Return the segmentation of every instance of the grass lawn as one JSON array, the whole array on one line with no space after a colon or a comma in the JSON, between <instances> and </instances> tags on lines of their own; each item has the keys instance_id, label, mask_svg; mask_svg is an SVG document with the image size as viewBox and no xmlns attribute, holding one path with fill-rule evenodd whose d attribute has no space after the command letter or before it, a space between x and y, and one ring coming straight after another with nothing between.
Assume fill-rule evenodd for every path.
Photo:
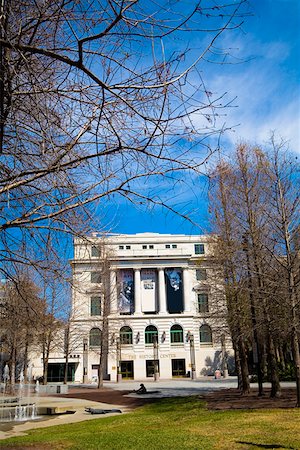
<instances>
[{"instance_id":1,"label":"grass lawn","mask_svg":"<svg viewBox=\"0 0 300 450\"><path fill-rule=\"evenodd\" d=\"M0 442L0 447L5 446L6 450L10 446L21 449L30 448L45 450L79 449L90 450L95 449L128 450L132 449L141 450L155 450L168 449L172 450L241 449L300 449L300 410L295 409L210 411L205 408L205 403L194 397L187 398L165 399L160 401L137 409L131 413L127 414L78 423L40 429L30 431L28 436L7 439Z\"/></svg>"}]
</instances>

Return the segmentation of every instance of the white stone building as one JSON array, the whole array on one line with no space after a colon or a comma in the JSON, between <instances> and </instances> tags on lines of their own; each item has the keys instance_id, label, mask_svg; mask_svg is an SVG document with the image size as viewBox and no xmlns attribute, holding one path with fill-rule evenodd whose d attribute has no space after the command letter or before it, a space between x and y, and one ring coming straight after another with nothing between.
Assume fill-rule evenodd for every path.
<instances>
[{"instance_id":1,"label":"white stone building","mask_svg":"<svg viewBox=\"0 0 300 450\"><path fill-rule=\"evenodd\" d=\"M110 235L105 238L95 235L87 240L75 239L74 246L74 258L71 262L73 275L72 323L70 353L69 360L73 369L72 379L76 382L90 382L96 379L99 362L101 335L103 327L103 320L107 318L108 328L108 353L105 359L107 377L113 381L122 378L145 380L153 378L167 379L186 376L199 377L222 368L222 349L224 357L224 341L228 349L230 342L227 337L228 332L225 322L225 299L220 274L214 262L211 246L207 236L195 236L142 233L133 235ZM105 310L105 300L110 308Z\"/></svg>"}]
</instances>

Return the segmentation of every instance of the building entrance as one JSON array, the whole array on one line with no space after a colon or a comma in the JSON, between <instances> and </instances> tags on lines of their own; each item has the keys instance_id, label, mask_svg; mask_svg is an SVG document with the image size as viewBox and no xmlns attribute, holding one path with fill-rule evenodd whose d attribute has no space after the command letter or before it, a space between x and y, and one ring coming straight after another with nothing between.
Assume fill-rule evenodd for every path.
<instances>
[{"instance_id":1,"label":"building entrance","mask_svg":"<svg viewBox=\"0 0 300 450\"><path fill-rule=\"evenodd\" d=\"M134 377L134 372L133 361L121 361L120 364L120 368L123 380L124 379L133 379Z\"/></svg>"},{"instance_id":2,"label":"building entrance","mask_svg":"<svg viewBox=\"0 0 300 450\"><path fill-rule=\"evenodd\" d=\"M65 363L49 363L48 366L48 370L47 381L50 382L64 382ZM75 363L68 363L68 368L67 381L70 382L74 381L75 373Z\"/></svg>"},{"instance_id":3,"label":"building entrance","mask_svg":"<svg viewBox=\"0 0 300 450\"><path fill-rule=\"evenodd\" d=\"M185 377L186 373L186 370L185 359L172 359L172 377Z\"/></svg>"},{"instance_id":4,"label":"building entrance","mask_svg":"<svg viewBox=\"0 0 300 450\"><path fill-rule=\"evenodd\" d=\"M156 362L158 369L158 373L159 371L159 360L146 360L146 376L149 377L153 377L154 375L155 362Z\"/></svg>"}]
</instances>

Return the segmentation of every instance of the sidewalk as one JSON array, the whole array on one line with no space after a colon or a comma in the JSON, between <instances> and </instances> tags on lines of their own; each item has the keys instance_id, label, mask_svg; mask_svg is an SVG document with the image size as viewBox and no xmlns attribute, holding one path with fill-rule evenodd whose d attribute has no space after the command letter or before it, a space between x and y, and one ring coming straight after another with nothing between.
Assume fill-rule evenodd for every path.
<instances>
[{"instance_id":1,"label":"sidewalk","mask_svg":"<svg viewBox=\"0 0 300 450\"><path fill-rule=\"evenodd\" d=\"M74 423L88 420L97 419L118 414L120 413L112 413L101 415L93 415L85 411L85 408L89 407L101 409L120 409L123 413L129 410L126 406L110 405L93 401L74 398L48 397L45 396L41 397L34 396L28 399L28 403L35 403L38 409L44 409L48 408L55 409L58 411L77 411L73 414L65 414L50 416L45 415L38 419L25 422L6 422L0 423L0 441L9 437L25 435L27 430L48 427L56 425Z\"/></svg>"},{"instance_id":2,"label":"sidewalk","mask_svg":"<svg viewBox=\"0 0 300 450\"><path fill-rule=\"evenodd\" d=\"M145 395L139 395L140 398L156 398L171 397L195 395L202 395L220 390L237 388L237 377L231 377L218 379L214 379L213 377L194 380L186 379L174 379L153 381L153 379L142 381L149 393ZM122 391L130 391L137 390L142 382L129 380L123 380L119 383L106 381L104 383L105 388ZM295 382L281 382L282 388L293 388L296 386ZM96 383L88 385L76 385L77 388L83 387L89 389L97 389ZM255 390L258 386L257 383L251 383L250 388ZM271 383L264 383L265 388L271 387ZM128 393L127 396L135 396L135 394ZM152 389L154 391L158 391L160 392L151 394Z\"/></svg>"}]
</instances>

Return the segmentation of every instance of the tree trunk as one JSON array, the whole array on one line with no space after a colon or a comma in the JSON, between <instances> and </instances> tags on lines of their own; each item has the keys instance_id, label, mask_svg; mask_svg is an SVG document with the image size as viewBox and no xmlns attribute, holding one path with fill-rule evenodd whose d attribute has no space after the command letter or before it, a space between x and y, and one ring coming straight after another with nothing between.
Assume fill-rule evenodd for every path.
<instances>
[{"instance_id":1,"label":"tree trunk","mask_svg":"<svg viewBox=\"0 0 300 450\"><path fill-rule=\"evenodd\" d=\"M253 338L254 342L253 348L255 349L255 353L258 361L255 361L257 374L258 388L259 392L258 393L259 397L263 395L263 382L262 361L262 357L261 346L259 340L258 332L257 328L256 309L254 300L252 279L251 272L251 268L249 254L249 243L247 235L245 233L245 249L247 265L247 270L248 282L250 305L251 313L251 317L253 332Z\"/></svg>"},{"instance_id":2,"label":"tree trunk","mask_svg":"<svg viewBox=\"0 0 300 450\"><path fill-rule=\"evenodd\" d=\"M64 378L64 384L67 384L68 382L68 370L69 358L69 354L67 353L66 352L65 361Z\"/></svg>"},{"instance_id":3,"label":"tree trunk","mask_svg":"<svg viewBox=\"0 0 300 450\"><path fill-rule=\"evenodd\" d=\"M247 355L244 342L242 337L240 335L238 342L238 346L240 358L241 370L241 393L244 394L249 394L250 390L249 374L248 367Z\"/></svg>"},{"instance_id":4,"label":"tree trunk","mask_svg":"<svg viewBox=\"0 0 300 450\"><path fill-rule=\"evenodd\" d=\"M233 340L234 355L235 361L235 367L237 375L238 380L238 384L237 388L238 390L242 390L242 376L241 365L238 347L234 339Z\"/></svg>"},{"instance_id":5,"label":"tree trunk","mask_svg":"<svg viewBox=\"0 0 300 450\"><path fill-rule=\"evenodd\" d=\"M64 345L65 359L64 378L64 384L67 384L68 380L68 367L69 361L70 343L70 326L69 321L65 330L65 340Z\"/></svg>"},{"instance_id":6,"label":"tree trunk","mask_svg":"<svg viewBox=\"0 0 300 450\"><path fill-rule=\"evenodd\" d=\"M29 343L28 334L27 332L26 336L24 352L24 359L23 368L24 382L27 383L28 381L28 349Z\"/></svg>"},{"instance_id":7,"label":"tree trunk","mask_svg":"<svg viewBox=\"0 0 300 450\"><path fill-rule=\"evenodd\" d=\"M280 365L283 371L284 370L286 369L286 363L285 356L283 350L281 342L278 347L278 351L279 355Z\"/></svg>"},{"instance_id":8,"label":"tree trunk","mask_svg":"<svg viewBox=\"0 0 300 450\"><path fill-rule=\"evenodd\" d=\"M295 329L296 328L293 328L292 335L292 350L295 369L296 381L296 393L297 401L296 406L300 408L300 360L299 345L299 341L297 333Z\"/></svg>"},{"instance_id":9,"label":"tree trunk","mask_svg":"<svg viewBox=\"0 0 300 450\"><path fill-rule=\"evenodd\" d=\"M108 352L108 321L107 317L103 317L103 325L101 337L101 346L99 362L98 375L98 388L99 388L103 387L104 373L106 370L106 364ZM107 314L107 310L105 313Z\"/></svg>"},{"instance_id":10,"label":"tree trunk","mask_svg":"<svg viewBox=\"0 0 300 450\"><path fill-rule=\"evenodd\" d=\"M45 342L43 350L43 385L47 385L48 373L48 369L50 350L50 348L49 339L48 342ZM48 336L45 338L48 339Z\"/></svg>"},{"instance_id":11,"label":"tree trunk","mask_svg":"<svg viewBox=\"0 0 300 450\"><path fill-rule=\"evenodd\" d=\"M14 395L16 391L16 366L17 352L15 343L14 341L13 346L11 352L10 371L10 382L9 393L12 395Z\"/></svg>"},{"instance_id":12,"label":"tree trunk","mask_svg":"<svg viewBox=\"0 0 300 450\"><path fill-rule=\"evenodd\" d=\"M43 383L41 384L46 385L47 385L48 371L48 359L49 358L45 357L43 359Z\"/></svg>"},{"instance_id":13,"label":"tree trunk","mask_svg":"<svg viewBox=\"0 0 300 450\"><path fill-rule=\"evenodd\" d=\"M281 388L279 379L278 366L277 364L275 348L273 339L270 333L268 331L268 351L267 355L269 371L270 375L271 387L271 396L272 398L279 397L281 394Z\"/></svg>"}]
</instances>

